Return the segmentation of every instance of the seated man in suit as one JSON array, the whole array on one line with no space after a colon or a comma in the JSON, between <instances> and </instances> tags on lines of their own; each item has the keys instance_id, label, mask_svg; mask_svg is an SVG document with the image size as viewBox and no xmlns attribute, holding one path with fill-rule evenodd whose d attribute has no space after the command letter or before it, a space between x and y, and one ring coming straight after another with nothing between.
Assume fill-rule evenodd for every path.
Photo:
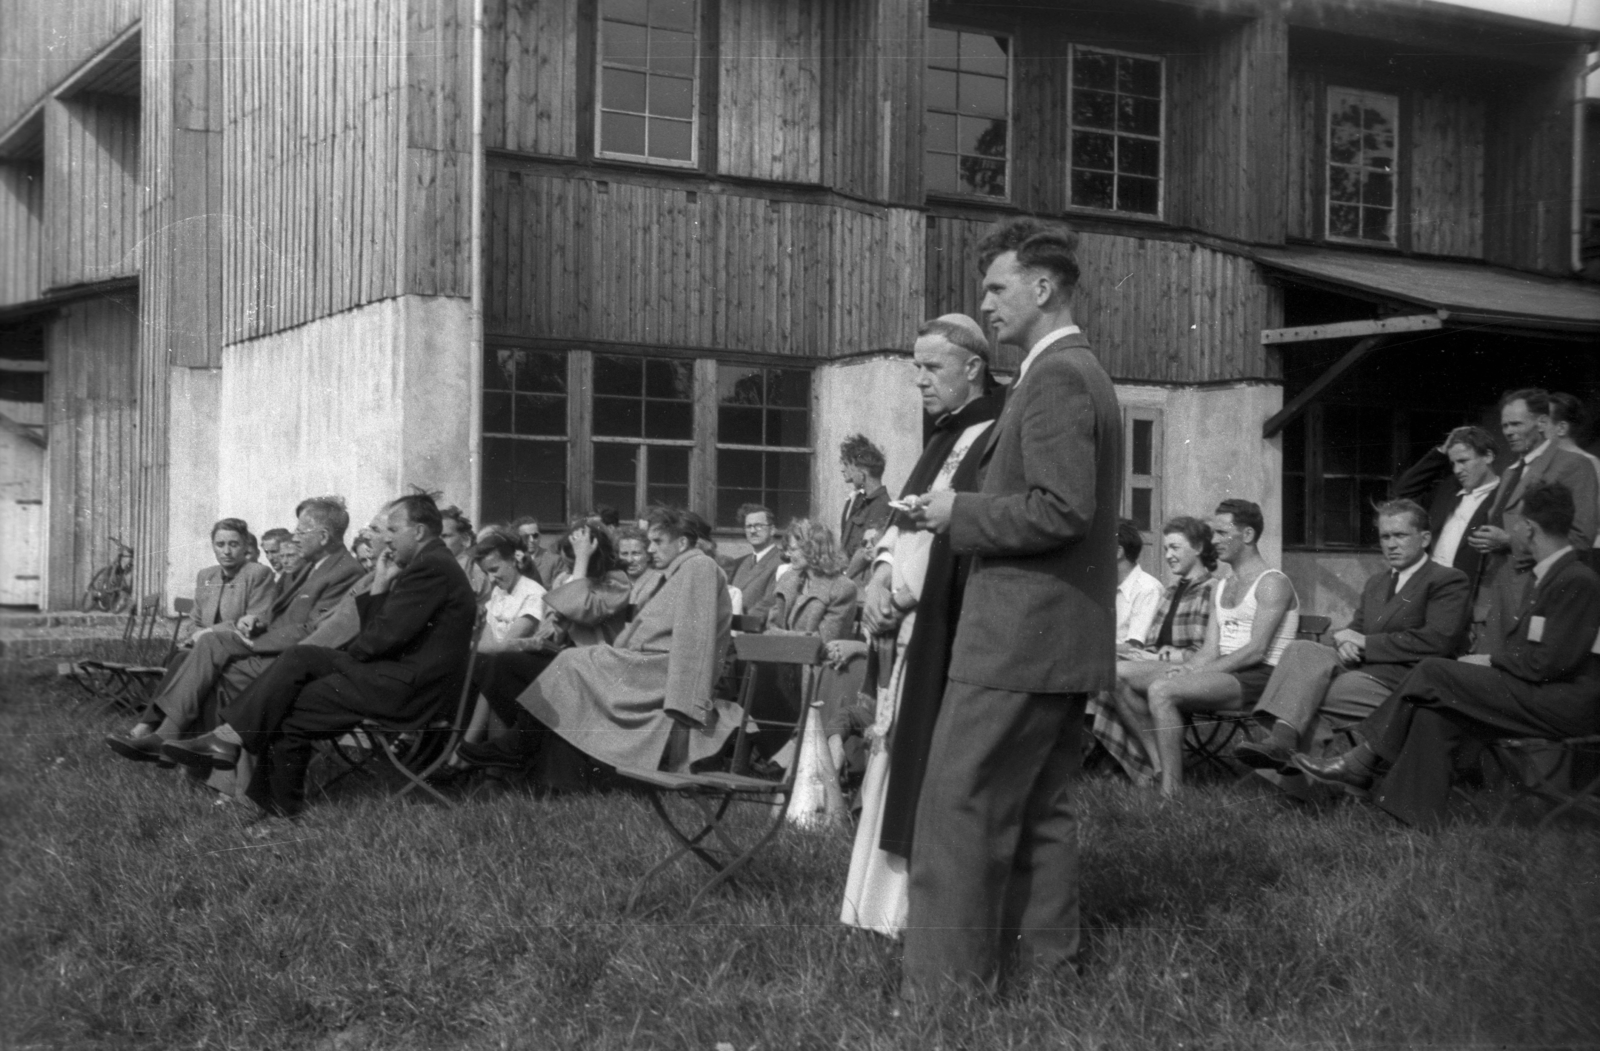
<instances>
[{"instance_id":1,"label":"seated man in suit","mask_svg":"<svg viewBox=\"0 0 1600 1051\"><path fill-rule=\"evenodd\" d=\"M839 548L848 560L846 575L863 588L871 575L871 566L876 543L886 528L890 517L889 494L882 480L886 465L885 454L869 439L860 433L845 438L840 447L840 464L843 477L851 492L841 517Z\"/></svg>"},{"instance_id":2,"label":"seated man in suit","mask_svg":"<svg viewBox=\"0 0 1600 1051\"><path fill-rule=\"evenodd\" d=\"M1491 656L1471 655L1457 661L1427 657L1406 676L1379 709L1357 728L1358 744L1343 755L1324 761L1297 753L1293 764L1316 781L1362 790L1371 787L1372 802L1412 826L1435 827L1445 819L1456 754L1465 741L1515 737L1560 738L1600 733L1600 641L1600 577L1585 566L1570 541L1575 511L1572 493L1561 483L1540 482L1528 487L1514 528L1534 560L1532 592L1507 620L1512 625Z\"/></svg>"},{"instance_id":3,"label":"seated man in suit","mask_svg":"<svg viewBox=\"0 0 1600 1051\"><path fill-rule=\"evenodd\" d=\"M142 721L154 732L107 735L106 744L119 755L137 761L160 761L160 745L188 731L219 682L226 681L235 693L257 677L275 655L304 640L327 617L362 574L361 566L342 544L349 518L341 497L308 498L296 508L297 528L293 535L305 567L285 584L263 625L265 633L253 637L253 617L242 618L237 625L220 624L195 636L193 648L180 666L161 683ZM242 664L234 675L225 675L234 664Z\"/></svg>"},{"instance_id":4,"label":"seated man in suit","mask_svg":"<svg viewBox=\"0 0 1600 1051\"><path fill-rule=\"evenodd\" d=\"M1499 480L1493 468L1497 447L1491 434L1477 426L1454 428L1439 447L1430 451L1395 481L1390 490L1394 499L1416 501L1429 509L1428 527L1433 539L1430 553L1435 563L1460 570L1472 585L1477 579L1482 553L1466 540L1486 522Z\"/></svg>"},{"instance_id":5,"label":"seated man in suit","mask_svg":"<svg viewBox=\"0 0 1600 1051\"><path fill-rule=\"evenodd\" d=\"M735 562L731 577L731 585L743 595L743 612L764 618L772 603L778 567L783 564L782 545L776 541L775 514L764 505L746 504L739 508L738 516L752 551Z\"/></svg>"},{"instance_id":6,"label":"seated man in suit","mask_svg":"<svg viewBox=\"0 0 1600 1051\"><path fill-rule=\"evenodd\" d=\"M293 538L290 530L280 527L275 527L264 532L260 540L260 547L263 556L275 575L281 579L283 573L283 566L281 554L279 549L281 542Z\"/></svg>"},{"instance_id":7,"label":"seated man in suit","mask_svg":"<svg viewBox=\"0 0 1600 1051\"><path fill-rule=\"evenodd\" d=\"M1271 730L1267 741L1241 743L1232 754L1248 767L1291 773L1294 752L1308 750L1309 733L1320 710L1352 720L1370 715L1418 662L1427 657L1451 657L1458 651L1469 612L1470 585L1462 571L1440 565L1426 555L1430 538L1425 510L1412 500L1395 500L1377 508L1379 541L1386 568L1367 580L1360 601L1348 626L1334 634L1335 648L1304 640L1290 642L1252 712Z\"/></svg>"},{"instance_id":8,"label":"seated man in suit","mask_svg":"<svg viewBox=\"0 0 1600 1051\"><path fill-rule=\"evenodd\" d=\"M411 494L395 500L373 522L376 545L382 548L370 591L356 600L362 630L342 651L306 644L291 647L223 711L227 721L211 733L188 742L170 742L163 747L164 757L196 768L229 769L236 764L241 746L256 760L246 795L269 816L294 816L303 808L305 775L315 740L345 733L370 717L401 723L425 721L443 705L454 701L462 688L476 612L475 597L461 568L440 540L441 524L438 507L427 494Z\"/></svg>"}]
</instances>

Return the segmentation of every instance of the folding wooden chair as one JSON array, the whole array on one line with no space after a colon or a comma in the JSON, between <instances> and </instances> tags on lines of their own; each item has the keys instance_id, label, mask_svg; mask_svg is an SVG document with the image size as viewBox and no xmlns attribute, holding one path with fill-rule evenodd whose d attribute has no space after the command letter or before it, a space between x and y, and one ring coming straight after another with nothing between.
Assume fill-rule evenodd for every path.
<instances>
[{"instance_id":1,"label":"folding wooden chair","mask_svg":"<svg viewBox=\"0 0 1600 1051\"><path fill-rule=\"evenodd\" d=\"M426 780L450 759L470 722L476 698L473 681L478 646L484 626L484 614L480 608L473 629L463 684L456 703L450 712L435 711L411 722L371 719L363 720L353 734L371 743L369 747L357 749L343 743L343 737L330 742L331 752L346 764L346 768L320 786L323 791L350 774L364 769L380 753L405 781L389 795L397 800L419 789L448 806L453 802Z\"/></svg>"},{"instance_id":2,"label":"folding wooden chair","mask_svg":"<svg viewBox=\"0 0 1600 1051\"><path fill-rule=\"evenodd\" d=\"M105 659L88 659L60 665L57 671L84 690L90 698L111 707L137 712L145 705L152 687L162 679L176 650L182 625L193 607L192 599L178 599L174 601L173 628L163 654L156 655L161 643L156 636L155 626L163 619L161 594L154 591L129 608L121 640L113 656Z\"/></svg>"},{"instance_id":3,"label":"folding wooden chair","mask_svg":"<svg viewBox=\"0 0 1600 1051\"><path fill-rule=\"evenodd\" d=\"M1569 811L1600 819L1600 734L1552 740L1529 738L1495 740L1486 746L1484 754L1499 770L1508 789L1500 806L1490 814L1480 802L1480 793L1465 794L1469 803L1490 825L1501 826L1520 799L1535 799L1555 805L1538 820L1537 828L1546 828L1558 817ZM1552 746L1567 753L1575 765L1586 756L1591 764L1587 769L1580 766L1576 769L1577 785L1570 788L1558 782L1555 776L1560 767L1541 764L1526 757L1526 753ZM1519 753L1523 754L1523 761L1516 761Z\"/></svg>"},{"instance_id":4,"label":"folding wooden chair","mask_svg":"<svg viewBox=\"0 0 1600 1051\"><path fill-rule=\"evenodd\" d=\"M1238 771L1228 756L1240 734L1247 737L1256 720L1248 710L1188 713L1185 717L1185 746L1190 758L1190 767L1197 770L1212 769L1225 776L1234 776ZM1329 617L1312 614L1301 614L1295 640L1319 641L1332 625Z\"/></svg>"},{"instance_id":5,"label":"folding wooden chair","mask_svg":"<svg viewBox=\"0 0 1600 1051\"><path fill-rule=\"evenodd\" d=\"M624 911L633 914L647 885L681 858L692 854L714 873L692 897L684 913L692 912L711 890L733 879L781 829L800 766L800 734L822 676L805 676L809 682L795 720L756 720L750 717L756 678L753 669L763 664L817 666L824 662L824 645L819 637L748 635L734 636L735 655L745 666L740 713L731 767L729 772L680 773L639 768L617 768L617 775L644 788L656 813L676 843L672 852L635 882ZM780 781L750 775L750 726L787 729L795 746L794 757ZM754 831L739 835L724 822L736 804L768 808ZM680 820L667 801L671 796L689 802Z\"/></svg>"}]
</instances>

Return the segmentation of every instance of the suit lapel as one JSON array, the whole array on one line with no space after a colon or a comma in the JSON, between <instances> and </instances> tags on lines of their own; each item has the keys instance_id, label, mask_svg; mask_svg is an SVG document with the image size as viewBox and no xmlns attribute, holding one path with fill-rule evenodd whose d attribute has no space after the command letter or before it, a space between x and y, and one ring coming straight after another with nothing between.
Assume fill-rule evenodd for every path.
<instances>
[{"instance_id":1,"label":"suit lapel","mask_svg":"<svg viewBox=\"0 0 1600 1051\"><path fill-rule=\"evenodd\" d=\"M1029 375L1035 371L1046 356L1071 347L1087 348L1089 344L1082 332L1064 335L1044 348L1024 372L1007 390L1001 414L987 433L981 462L986 464L990 458L1001 434L1014 414L1015 407L1019 401L1018 394Z\"/></svg>"}]
</instances>

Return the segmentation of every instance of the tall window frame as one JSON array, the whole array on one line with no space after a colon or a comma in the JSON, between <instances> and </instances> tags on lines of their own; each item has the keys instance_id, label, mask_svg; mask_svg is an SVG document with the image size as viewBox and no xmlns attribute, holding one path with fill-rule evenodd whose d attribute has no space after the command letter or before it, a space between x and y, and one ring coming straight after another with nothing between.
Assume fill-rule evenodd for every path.
<instances>
[{"instance_id":1,"label":"tall window frame","mask_svg":"<svg viewBox=\"0 0 1600 1051\"><path fill-rule=\"evenodd\" d=\"M700 168L704 120L701 102L706 48L703 4L711 0L598 0L595 27L594 154L596 158L688 169Z\"/></svg>"},{"instance_id":2,"label":"tall window frame","mask_svg":"<svg viewBox=\"0 0 1600 1051\"><path fill-rule=\"evenodd\" d=\"M1164 216L1167 148L1167 71L1164 57L1089 45L1072 45L1070 60L1066 170L1068 204L1072 207L1158 220Z\"/></svg>"},{"instance_id":3,"label":"tall window frame","mask_svg":"<svg viewBox=\"0 0 1600 1051\"><path fill-rule=\"evenodd\" d=\"M1402 99L1398 94L1328 83L1323 96L1322 159L1323 227L1326 240L1342 243L1396 248L1400 246L1400 228L1403 133Z\"/></svg>"},{"instance_id":4,"label":"tall window frame","mask_svg":"<svg viewBox=\"0 0 1600 1051\"><path fill-rule=\"evenodd\" d=\"M490 337L485 346L481 516L487 521L508 520L535 511L542 524L558 529L572 515L606 503L628 518L653 502L668 502L694 510L725 530L734 530L737 505L751 501L772 507L782 520L813 513L815 370L809 363L720 359L667 354L647 348L563 349ZM522 391L500 361L507 354L544 363L561 359L563 404L544 405L545 418L519 428L505 399L543 393L555 384L543 372L539 391ZM753 488L719 478L728 453L762 456L763 483ZM513 476L516 467L527 460L539 466L544 476L536 484L559 489L559 500L523 491L529 485ZM756 400L725 398L724 381L759 373L761 392ZM625 362L638 367L638 389L624 393L616 364ZM759 437L728 413L759 413ZM562 453L559 481L547 476L551 449ZM768 486L766 461L781 460ZM770 377L777 374L787 393L778 395ZM655 408L665 412L652 422Z\"/></svg>"},{"instance_id":5,"label":"tall window frame","mask_svg":"<svg viewBox=\"0 0 1600 1051\"><path fill-rule=\"evenodd\" d=\"M1122 410L1123 446L1125 453L1125 467L1120 516L1132 521L1144 539L1146 556L1141 559L1154 575L1160 576L1159 535L1165 520L1164 485L1164 412L1158 407L1130 406Z\"/></svg>"},{"instance_id":6,"label":"tall window frame","mask_svg":"<svg viewBox=\"0 0 1600 1051\"><path fill-rule=\"evenodd\" d=\"M924 65L924 137L923 170L926 194L998 201L1011 201L1014 180L1013 139L1015 76L1014 39L1011 33L931 22L927 30L927 50ZM1002 55L996 57L983 41L998 44ZM997 146L992 141L997 125L1003 142ZM995 58L1003 58L1003 72L996 72ZM998 176L997 193L980 188L985 184L993 187ZM994 81L1000 81L998 98Z\"/></svg>"}]
</instances>

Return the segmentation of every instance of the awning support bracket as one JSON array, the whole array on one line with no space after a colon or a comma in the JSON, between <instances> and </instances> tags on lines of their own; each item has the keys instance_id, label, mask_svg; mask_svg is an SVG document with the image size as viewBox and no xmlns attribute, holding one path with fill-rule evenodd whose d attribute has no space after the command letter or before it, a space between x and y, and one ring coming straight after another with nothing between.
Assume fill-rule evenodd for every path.
<instances>
[{"instance_id":1,"label":"awning support bracket","mask_svg":"<svg viewBox=\"0 0 1600 1051\"><path fill-rule=\"evenodd\" d=\"M1326 340L1441 329L1449 315L1447 311L1441 310L1432 313L1401 315L1375 319L1368 319L1297 327L1261 330L1261 344L1266 345Z\"/></svg>"},{"instance_id":2,"label":"awning support bracket","mask_svg":"<svg viewBox=\"0 0 1600 1051\"><path fill-rule=\"evenodd\" d=\"M1391 339L1389 335L1374 335L1361 340L1278 412L1268 419L1263 426L1263 439L1269 439L1275 436L1294 420L1330 386Z\"/></svg>"}]
</instances>

